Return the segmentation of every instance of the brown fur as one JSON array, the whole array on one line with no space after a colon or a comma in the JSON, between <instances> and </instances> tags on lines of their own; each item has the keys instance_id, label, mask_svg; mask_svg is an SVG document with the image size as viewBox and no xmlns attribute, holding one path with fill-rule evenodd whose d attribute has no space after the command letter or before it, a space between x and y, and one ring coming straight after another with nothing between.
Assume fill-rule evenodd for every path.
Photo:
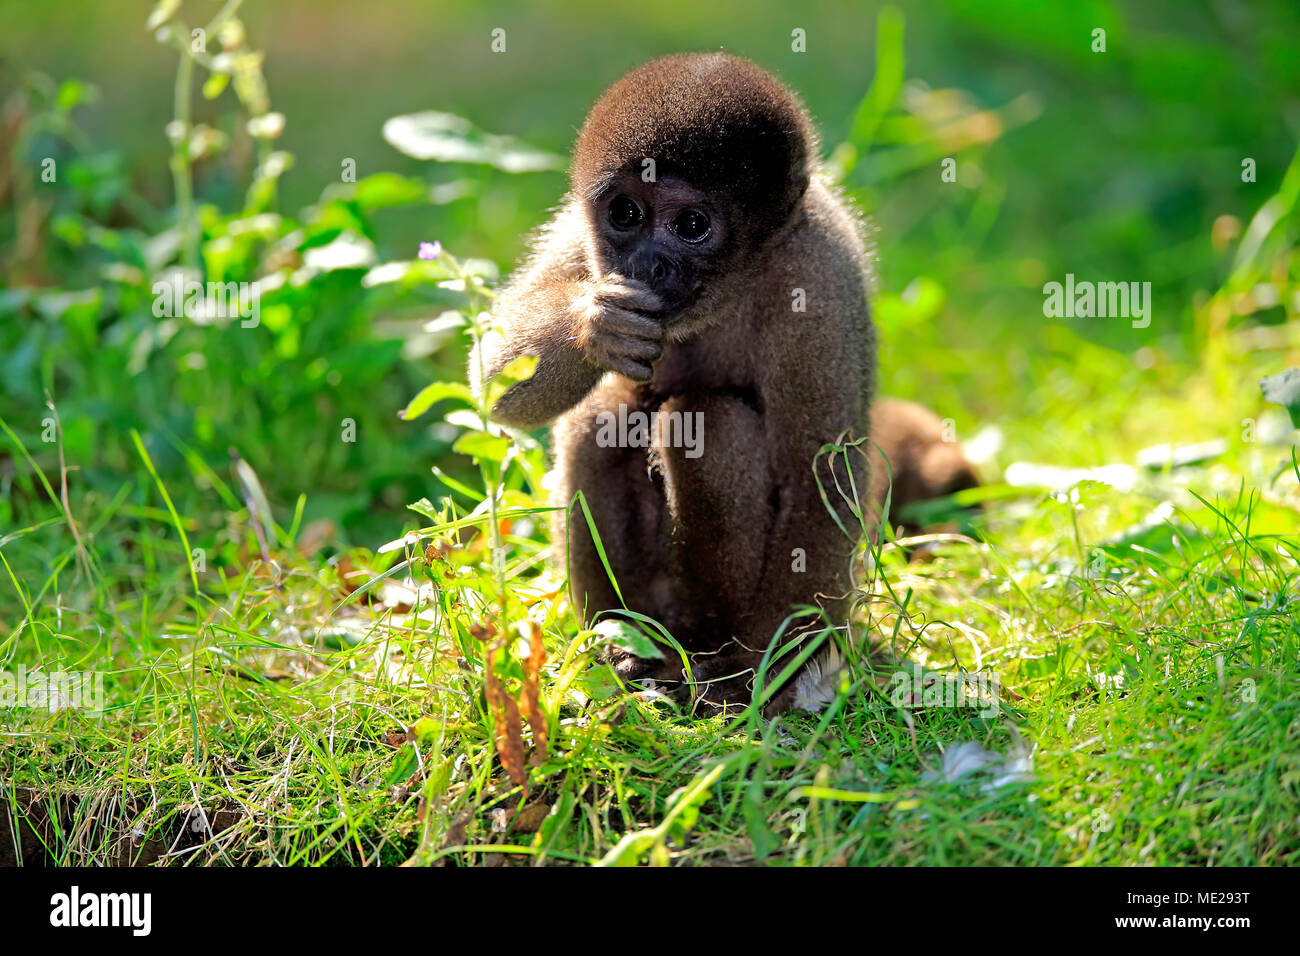
<instances>
[{"instance_id":1,"label":"brown fur","mask_svg":"<svg viewBox=\"0 0 1300 956\"><path fill-rule=\"evenodd\" d=\"M483 342L481 359L489 378L520 354L539 357L534 376L512 387L493 409L499 421L530 428L552 421L559 505L583 491L626 606L661 621L692 655L702 700L715 704L748 702L754 669L777 629L798 605L818 605L834 622L842 621L854 584L849 571L858 536L843 534L819 497L813 464L823 444L867 435L877 346L867 307L867 262L859 221L834 191L809 171L818 153L811 121L794 96L755 65L733 57L713 54L668 57L648 64L619 81L598 101L578 138L569 196L493 308L494 333ZM599 447L597 415L628 410L703 413L703 455L693 458L656 435L652 448ZM567 535L573 598L589 619L620 606L580 512L575 510ZM711 211L714 231L695 249L664 233L664 220L686 206ZM609 203L614 195L633 197L647 209L646 224L629 239L609 225ZM844 467L820 460L817 473L847 528L858 524L834 487L851 487ZM680 663L658 664L624 657L617 665L626 676L681 680ZM864 506L868 492L865 456L857 455L853 475ZM646 184L638 176L644 156L657 161L659 182ZM898 454L911 462L915 446L899 435ZM805 290L806 311L792 310L794 289ZM797 551L806 553L806 570L793 570ZM470 374L478 385L478 357Z\"/></svg>"},{"instance_id":2,"label":"brown fur","mask_svg":"<svg viewBox=\"0 0 1300 956\"><path fill-rule=\"evenodd\" d=\"M931 411L915 403L886 398L875 401L871 409L870 476L871 498L877 517L884 506L887 492L889 496L889 518L896 525L909 504L944 496L979 486L978 476L951 435L946 434L941 420Z\"/></svg>"}]
</instances>

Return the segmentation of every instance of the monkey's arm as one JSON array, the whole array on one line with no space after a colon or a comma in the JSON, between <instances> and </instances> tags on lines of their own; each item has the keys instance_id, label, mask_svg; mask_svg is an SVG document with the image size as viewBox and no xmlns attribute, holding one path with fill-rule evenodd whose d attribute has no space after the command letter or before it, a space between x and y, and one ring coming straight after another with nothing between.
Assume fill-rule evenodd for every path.
<instances>
[{"instance_id":1,"label":"monkey's arm","mask_svg":"<svg viewBox=\"0 0 1300 956\"><path fill-rule=\"evenodd\" d=\"M660 355L663 326L641 313L659 308L658 299L644 287L617 276L593 277L587 267L582 240L585 225L576 205L566 205L541 233L534 253L525 268L503 289L492 309L491 327L469 359L469 379L476 393L511 361L526 354L539 359L532 377L509 388L491 410L494 420L529 429L545 424L583 400L608 369L642 381L650 376L650 362Z\"/></svg>"}]
</instances>

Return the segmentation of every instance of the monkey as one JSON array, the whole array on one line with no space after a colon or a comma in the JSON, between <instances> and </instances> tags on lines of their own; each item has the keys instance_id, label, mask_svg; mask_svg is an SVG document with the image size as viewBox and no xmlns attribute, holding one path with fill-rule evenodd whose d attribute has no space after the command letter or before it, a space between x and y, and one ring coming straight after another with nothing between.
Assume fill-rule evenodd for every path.
<instances>
[{"instance_id":1,"label":"monkey","mask_svg":"<svg viewBox=\"0 0 1300 956\"><path fill-rule=\"evenodd\" d=\"M870 257L861 218L819 171L819 142L811 117L794 93L753 62L723 53L669 55L632 70L600 96L577 135L565 199L492 305L489 328L470 356L469 377L476 391L520 355L538 359L530 377L511 385L490 410L495 421L525 429L551 424L557 514L553 538L565 546L571 599L588 622L626 608L661 623L690 656L693 702L715 708L749 704L762 658L779 633L791 638L845 617L853 594L852 557L862 539L862 512L884 488L867 452L877 343L868 303ZM621 677L686 687L680 654L653 661L614 650L610 659ZM792 704L789 687L771 695L764 713L777 714ZM580 509L569 507L580 492L590 511L600 546ZM899 457L920 449L898 432ZM696 442L682 440L696 424Z\"/></svg>"}]
</instances>

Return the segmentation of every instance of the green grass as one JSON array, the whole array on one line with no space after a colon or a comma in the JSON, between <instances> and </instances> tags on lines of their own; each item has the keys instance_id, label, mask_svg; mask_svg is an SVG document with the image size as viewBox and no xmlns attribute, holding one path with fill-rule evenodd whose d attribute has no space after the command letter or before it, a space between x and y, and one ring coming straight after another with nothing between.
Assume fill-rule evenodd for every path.
<instances>
[{"instance_id":1,"label":"green grass","mask_svg":"<svg viewBox=\"0 0 1300 956\"><path fill-rule=\"evenodd\" d=\"M1063 494L1019 494L988 506L984 541L953 541L910 563L893 544L881 549L878 580L866 589L858 626L893 638L894 649L928 672L995 674L1004 689L996 716L956 707L899 708L884 685L895 668L858 668L823 714L699 719L643 695L608 694L592 634L580 630L546 563L546 542L519 507L502 512L512 609L543 626L547 656L540 689L549 729L549 755L529 765L527 796L500 766L483 689L485 642L472 633L497 614L481 535L441 554L352 552L331 563L308 560L285 543L264 563L245 509L228 515L238 560L190 578L178 518L146 470L133 494L77 523L90 560L79 573L71 522L16 531L2 542L7 567L37 548L52 570L32 579L5 575L26 612L0 647L13 667L105 671L105 713L8 711L0 759L10 820L30 820L27 850L62 863L93 864L172 853L168 862L249 864L552 863L621 862L847 864L1287 864L1300 844L1300 734L1297 494L1292 470L1261 492L1212 494L1225 475L1204 469L1148 476L1129 493L1088 481ZM1000 754L1027 748L1033 775L994 787L988 774L942 780L943 752L968 740ZM1231 459L1242 472L1282 462L1283 449L1239 447ZM1159 501L1171 503L1159 524L1140 524ZM446 524L428 527L429 540L451 541Z\"/></svg>"},{"instance_id":2,"label":"green grass","mask_svg":"<svg viewBox=\"0 0 1300 956\"><path fill-rule=\"evenodd\" d=\"M1002 864L1236 865L1293 863L1300 837L1300 485L1292 428L1270 425L1257 383L1300 356L1300 158L1273 105L1296 89L1281 4L1257 30L1262 49L1229 41L1213 18L1176 30L1131 16L1104 59L1085 51L1091 14L945 2L953 17L911 16L905 61L901 17L886 10L874 38L877 76L848 89L823 59L788 61L785 34L750 42L809 96L844 190L877 224L882 392L925 401L988 452L981 465L988 498L975 536L936 538L910 560L894 541L881 548L852 625L878 652L858 662L825 712L699 719L649 695L619 692L568 604L546 532L545 449L536 435L496 433L463 383L464 356L502 267L470 256L508 257L564 186L562 175L510 176L488 163L381 163L378 123L299 121L320 95L320 67L274 74L298 91L287 129L312 130L306 174L268 138L211 153L208 132L172 158L167 210L132 185L141 172L80 128L91 87L34 75L5 103L13 137L0 179L0 353L0 681L24 669L102 677L104 711L0 707L0 862L212 864ZM188 25L233 18L239 4L187 5L163 52L195 90L176 107L233 135L262 110L260 41L252 29L232 36L244 74L207 102L212 63L187 60ZM266 281L257 328L155 316L153 281L180 264L212 282ZM1041 285L1070 271L1089 278L1154 281L1153 324L1044 319ZM1220 455L1178 471L1110 470L1006 486L1016 462L1085 470L1133 462L1146 445L1226 440ZM894 675L995 678L999 707L901 706ZM467 103L484 131L525 132L487 107L506 87L467 90L483 66L471 58L432 95L398 99L393 111ZM589 91L574 73L534 119L561 149ZM501 715L526 706L534 625L546 648L537 688L542 718L499 736ZM654 40L684 48L717 45L698 4L682 19L668 5L653 14L693 32ZM168 161L153 111L122 140L155 142L157 169ZM108 45L133 59L150 89L165 81L133 41ZM413 262L412 230L447 247L439 262ZM959 777L945 771L984 753L1013 762ZM296 212L282 210L281 179L320 200ZM357 183L336 181L337 155L362 157ZM632 55L599 35L572 35L575 47ZM339 64L332 81L369 91L368 78ZM951 154L963 173L945 185L935 163ZM1239 152L1258 160L1259 182L1241 180ZM372 43L393 44L392 30L366 22ZM838 55L858 65L861 29ZM41 179L44 158L58 158L57 180ZM367 250L363 266L337 252Z\"/></svg>"}]
</instances>

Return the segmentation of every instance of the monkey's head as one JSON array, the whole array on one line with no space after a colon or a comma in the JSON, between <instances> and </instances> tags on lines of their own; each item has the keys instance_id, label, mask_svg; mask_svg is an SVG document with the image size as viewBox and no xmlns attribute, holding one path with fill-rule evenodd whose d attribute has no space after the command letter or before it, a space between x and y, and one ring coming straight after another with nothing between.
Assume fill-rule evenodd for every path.
<instances>
[{"instance_id":1,"label":"monkey's head","mask_svg":"<svg viewBox=\"0 0 1300 956\"><path fill-rule=\"evenodd\" d=\"M711 279L736 276L741 257L762 247L791 217L806 190L818 147L810 118L793 94L767 73L747 60L722 54L680 54L652 61L619 79L596 103L579 134L571 174L573 194L585 201L590 220L588 255L598 273L615 272L645 282L664 300L667 317L683 312L709 291Z\"/></svg>"}]
</instances>

